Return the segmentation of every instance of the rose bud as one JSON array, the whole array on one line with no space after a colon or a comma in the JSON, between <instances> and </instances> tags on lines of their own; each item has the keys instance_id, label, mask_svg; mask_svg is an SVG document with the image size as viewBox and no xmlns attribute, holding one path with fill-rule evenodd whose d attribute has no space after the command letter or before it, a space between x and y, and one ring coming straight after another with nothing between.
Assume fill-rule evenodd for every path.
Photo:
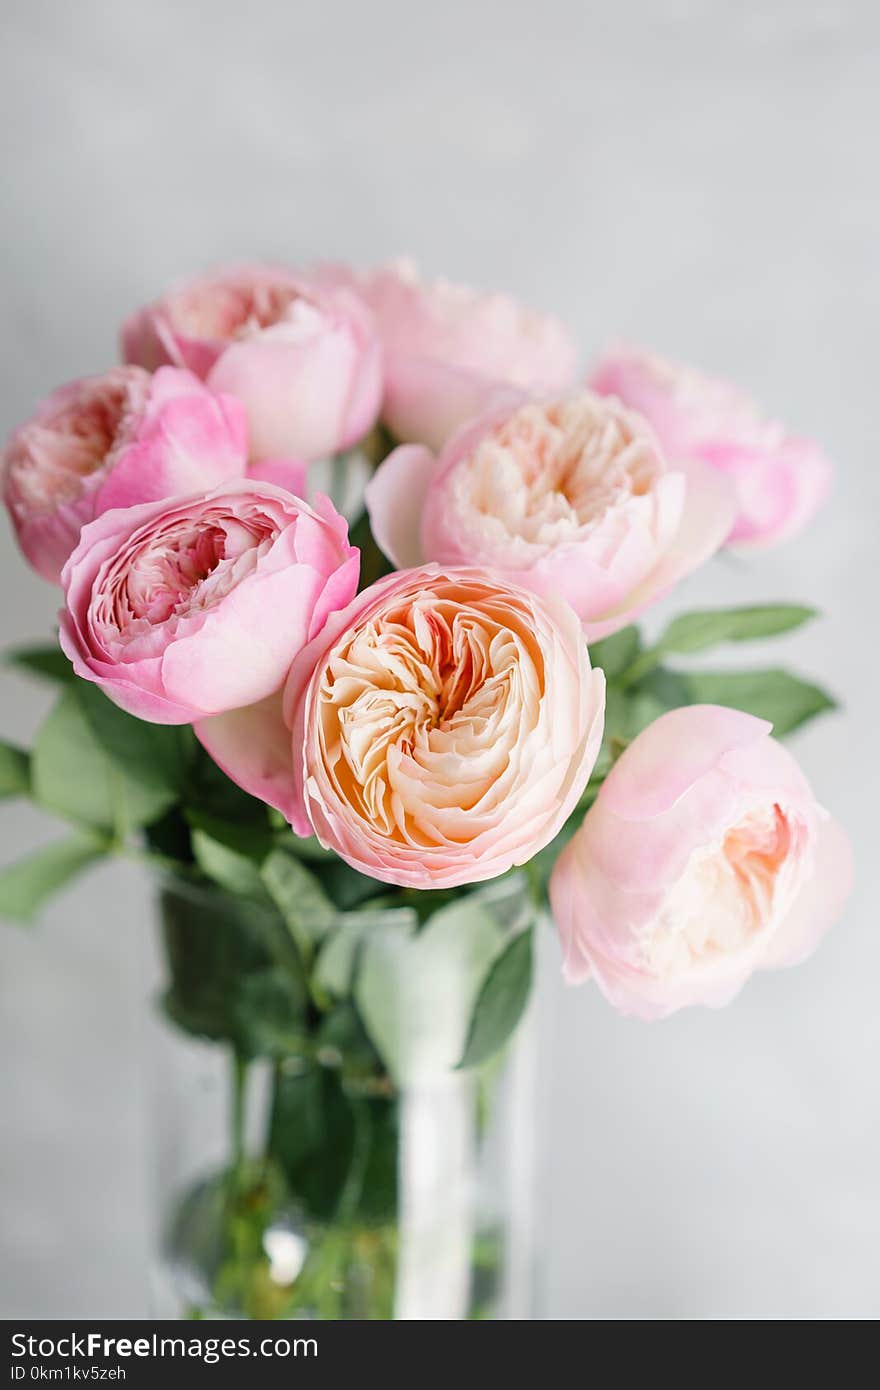
<instances>
[{"instance_id":1,"label":"rose bud","mask_svg":"<svg viewBox=\"0 0 880 1390\"><path fill-rule=\"evenodd\" d=\"M187 366L216 390L231 392L247 406L252 458L292 457L310 461L346 448L368 433L378 417L382 388L381 349L368 308L351 290L274 267L246 266L222 270L173 290L123 323L121 338L124 359L151 369L166 361Z\"/></svg>"},{"instance_id":2,"label":"rose bud","mask_svg":"<svg viewBox=\"0 0 880 1390\"><path fill-rule=\"evenodd\" d=\"M332 616L321 633L296 659L282 697L199 724L195 731L213 757L234 781L284 812L298 835L314 835L353 867L380 881L420 888L447 888L491 878L527 861L553 839L577 803L594 765L604 729L604 676L592 670L576 616L561 600L542 600L479 569L444 570L431 566L390 576L362 592L347 609Z\"/></svg>"},{"instance_id":3,"label":"rose bud","mask_svg":"<svg viewBox=\"0 0 880 1390\"><path fill-rule=\"evenodd\" d=\"M846 835L818 804L791 754L769 736L771 725L739 711L713 706L690 706L663 715L638 736L613 767L585 820L557 861L549 884L552 912L563 943L565 978L571 983L591 978L619 1012L655 1020L688 1005L722 1006L731 1000L754 969L791 965L804 959L839 915L852 883L852 855Z\"/></svg>"},{"instance_id":4,"label":"rose bud","mask_svg":"<svg viewBox=\"0 0 880 1390\"><path fill-rule=\"evenodd\" d=\"M576 371L576 348L567 328L556 318L527 309L509 295L484 293L443 281L421 282L412 263L405 262L359 277L344 269L336 271L341 279L355 286L372 308L385 351L386 373L383 419L396 439L440 448L459 426L484 411L500 391L512 387L535 394L559 392L574 382Z\"/></svg>"},{"instance_id":5,"label":"rose bud","mask_svg":"<svg viewBox=\"0 0 880 1390\"><path fill-rule=\"evenodd\" d=\"M542 595L559 594L575 608L589 640L596 640L626 625L716 551L730 531L735 503L729 483L704 466L668 464L645 421L616 403L583 388L551 402L507 402L457 433L437 458L424 448L406 445L392 452L369 481L367 501L373 533L383 551L400 567L432 560L444 565L470 563L491 568Z\"/></svg>"},{"instance_id":6,"label":"rose bud","mask_svg":"<svg viewBox=\"0 0 880 1390\"><path fill-rule=\"evenodd\" d=\"M608 353L595 368L588 382L594 390L614 397L644 415L653 427L667 456L674 461L691 459L700 461L728 477L736 488L739 510L728 541L757 548L783 541L802 529L826 500L833 470L815 441L789 434L781 424L763 419L752 401L733 385L644 352L622 349Z\"/></svg>"},{"instance_id":7,"label":"rose bud","mask_svg":"<svg viewBox=\"0 0 880 1390\"><path fill-rule=\"evenodd\" d=\"M78 675L97 684L111 700L132 714L156 723L186 723L263 698L280 687L298 651L319 631L331 610L349 603L357 587L360 553L348 544L346 523L323 498L316 510L269 482L232 483L209 493L107 512L86 527L62 574L67 606L61 613L60 642Z\"/></svg>"},{"instance_id":8,"label":"rose bud","mask_svg":"<svg viewBox=\"0 0 880 1390\"><path fill-rule=\"evenodd\" d=\"M207 489L244 473L247 453L245 412L233 398L211 392L189 371L166 368L151 376L141 368L129 365L71 383L54 392L10 438L2 457L3 493L22 550L31 565L46 579L57 583L64 563L79 540L80 528L109 508L125 507L175 494Z\"/></svg>"}]
</instances>

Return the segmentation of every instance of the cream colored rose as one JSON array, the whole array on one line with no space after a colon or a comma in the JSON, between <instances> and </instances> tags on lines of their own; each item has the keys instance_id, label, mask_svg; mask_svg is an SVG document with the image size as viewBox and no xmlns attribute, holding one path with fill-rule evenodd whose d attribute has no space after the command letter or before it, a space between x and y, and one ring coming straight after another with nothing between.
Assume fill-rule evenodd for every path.
<instances>
[{"instance_id":1,"label":"cream colored rose","mask_svg":"<svg viewBox=\"0 0 880 1390\"><path fill-rule=\"evenodd\" d=\"M210 752L235 781L285 812L298 834L313 834L355 868L382 881L423 888L446 888L491 878L529 859L553 839L573 809L594 765L603 731L605 677L592 669L577 618L565 602L537 597L482 570L429 567L394 574L363 592L342 612L332 615L320 635L294 663L284 697L201 723L197 731Z\"/></svg>"},{"instance_id":2,"label":"cream colored rose","mask_svg":"<svg viewBox=\"0 0 880 1390\"><path fill-rule=\"evenodd\" d=\"M589 641L624 627L723 544L734 518L735 498L727 480L700 464L669 463L645 420L617 403L582 388L552 401L508 401L456 434L437 458L421 446L402 446L387 456L368 485L367 498L373 532L385 553L398 565L432 562L483 565L538 593L564 596L580 616Z\"/></svg>"}]
</instances>

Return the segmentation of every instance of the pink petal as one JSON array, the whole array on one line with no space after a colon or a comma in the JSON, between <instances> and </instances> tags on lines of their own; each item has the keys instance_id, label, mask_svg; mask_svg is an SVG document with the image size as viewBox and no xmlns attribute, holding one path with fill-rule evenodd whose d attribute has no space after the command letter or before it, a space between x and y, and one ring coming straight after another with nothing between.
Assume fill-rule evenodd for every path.
<instances>
[{"instance_id":1,"label":"pink petal","mask_svg":"<svg viewBox=\"0 0 880 1390\"><path fill-rule=\"evenodd\" d=\"M680 527L673 542L647 577L612 614L584 626L588 641L596 641L631 623L648 607L662 597L680 580L715 554L728 538L736 516L736 494L732 482L703 464L675 464L675 470L686 472L687 488Z\"/></svg>"},{"instance_id":2,"label":"pink petal","mask_svg":"<svg viewBox=\"0 0 880 1390\"><path fill-rule=\"evenodd\" d=\"M373 534L382 551L398 569L413 567L422 563L421 526L426 499L437 461L431 450L420 445L404 445L393 450L374 473L365 490L365 498Z\"/></svg>"},{"instance_id":3,"label":"pink petal","mask_svg":"<svg viewBox=\"0 0 880 1390\"><path fill-rule=\"evenodd\" d=\"M247 468L247 474L249 478L273 484L304 500L307 494L308 466L305 462L290 458L264 458L250 463Z\"/></svg>"},{"instance_id":4,"label":"pink petal","mask_svg":"<svg viewBox=\"0 0 880 1390\"><path fill-rule=\"evenodd\" d=\"M198 721L194 726L196 736L220 768L238 785L252 795L264 801L292 820L296 809L292 801L293 771L293 752L290 732L283 719L281 692L276 692L268 698L244 708ZM311 835L311 826L297 830L301 835Z\"/></svg>"},{"instance_id":5,"label":"pink petal","mask_svg":"<svg viewBox=\"0 0 880 1390\"><path fill-rule=\"evenodd\" d=\"M667 712L651 724L626 750L611 770L602 788L601 799L607 809L627 820L641 821L648 820L670 809L702 776L716 768L725 755L735 749L748 746L771 732L772 724L736 710L712 705L693 705Z\"/></svg>"},{"instance_id":6,"label":"pink petal","mask_svg":"<svg viewBox=\"0 0 880 1390\"><path fill-rule=\"evenodd\" d=\"M839 918L853 885L854 873L854 858L850 840L840 825L830 817L820 825L814 876L803 887L787 918L771 940L761 965L768 968L778 968L797 964L813 953L824 934Z\"/></svg>"}]
</instances>

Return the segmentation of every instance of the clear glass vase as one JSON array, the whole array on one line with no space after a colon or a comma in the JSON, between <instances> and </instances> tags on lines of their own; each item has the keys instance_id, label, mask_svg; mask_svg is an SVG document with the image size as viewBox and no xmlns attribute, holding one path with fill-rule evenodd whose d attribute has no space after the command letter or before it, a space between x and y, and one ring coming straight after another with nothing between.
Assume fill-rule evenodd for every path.
<instances>
[{"instance_id":1,"label":"clear glass vase","mask_svg":"<svg viewBox=\"0 0 880 1390\"><path fill-rule=\"evenodd\" d=\"M154 1283L157 1316L318 1319L402 1319L529 1318L533 1311L533 1170L535 1031L527 1014L507 1055L476 1071L433 1064L438 1035L464 1018L473 1001L455 999L457 972L432 963L441 985L423 980L418 1003L424 1011L423 1064L405 1081L394 1083L348 1000L286 1013L272 954L265 945L279 929L265 904L242 905L215 889L174 880L162 888L160 918L169 986L164 997L165 1013L186 1036L166 1034L157 1047L155 1161L160 1228ZM506 930L522 930L529 900L521 880L514 878L470 896ZM397 909L340 913L327 937L342 941L398 928Z\"/></svg>"}]
</instances>

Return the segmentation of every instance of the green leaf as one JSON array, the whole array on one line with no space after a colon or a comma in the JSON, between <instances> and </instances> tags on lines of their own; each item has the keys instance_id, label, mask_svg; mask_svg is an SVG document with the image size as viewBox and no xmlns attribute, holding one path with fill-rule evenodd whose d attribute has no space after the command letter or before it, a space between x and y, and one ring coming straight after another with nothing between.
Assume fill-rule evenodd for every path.
<instances>
[{"instance_id":1,"label":"green leaf","mask_svg":"<svg viewBox=\"0 0 880 1390\"><path fill-rule=\"evenodd\" d=\"M632 721L640 726L634 732L640 731L646 725L639 723L639 701L651 701L659 714L677 708L692 702L686 673L660 666L651 671L631 694L630 698L636 702L636 710ZM651 718L657 717L655 713Z\"/></svg>"},{"instance_id":2,"label":"green leaf","mask_svg":"<svg viewBox=\"0 0 880 1390\"><path fill-rule=\"evenodd\" d=\"M381 919L364 938L354 997L368 1034L393 1078L401 1085L433 1077L454 1068L463 1051L476 998L491 961L499 951L505 935L490 911L469 896L439 910L416 935L409 935Z\"/></svg>"},{"instance_id":3,"label":"green leaf","mask_svg":"<svg viewBox=\"0 0 880 1390\"><path fill-rule=\"evenodd\" d=\"M193 853L197 864L204 874L228 893L236 896L260 900L267 897L259 867L245 850L233 847L212 835L206 830L196 826L192 831L191 837Z\"/></svg>"},{"instance_id":4,"label":"green leaf","mask_svg":"<svg viewBox=\"0 0 880 1390\"><path fill-rule=\"evenodd\" d=\"M292 1194L304 1204L311 1215L325 1220L332 1218L350 1167L353 1141L353 1114L337 1074L322 1068L283 1066L275 1085L270 1123L270 1151L280 1164Z\"/></svg>"},{"instance_id":5,"label":"green leaf","mask_svg":"<svg viewBox=\"0 0 880 1390\"><path fill-rule=\"evenodd\" d=\"M345 1219L367 1225L394 1220L397 1210L397 1170L398 1160L397 1107L385 1100L350 1100L337 1073L325 1068L312 1068L296 1071L283 1068L276 1084L270 1130L270 1152L282 1169L291 1195L303 1204L309 1217L324 1222L340 1218L340 1204L345 1200Z\"/></svg>"},{"instance_id":6,"label":"green leaf","mask_svg":"<svg viewBox=\"0 0 880 1390\"><path fill-rule=\"evenodd\" d=\"M30 756L28 752L4 740L0 740L0 797L24 796L30 793Z\"/></svg>"},{"instance_id":7,"label":"green leaf","mask_svg":"<svg viewBox=\"0 0 880 1390\"><path fill-rule=\"evenodd\" d=\"M262 880L270 896L287 924L304 960L309 961L316 942L320 941L337 915L333 904L324 892L319 881L295 856L293 852L279 848L269 854L261 868Z\"/></svg>"},{"instance_id":8,"label":"green leaf","mask_svg":"<svg viewBox=\"0 0 880 1390\"><path fill-rule=\"evenodd\" d=\"M312 979L320 990L333 998L340 999L350 994L354 983L359 952L365 939L378 930L387 927L408 937L414 935L418 928L418 917L414 908L406 906L385 905L381 909L347 913L337 917L337 923L322 942L314 965Z\"/></svg>"},{"instance_id":9,"label":"green leaf","mask_svg":"<svg viewBox=\"0 0 880 1390\"><path fill-rule=\"evenodd\" d=\"M297 859L317 863L338 862L335 853L332 849L325 849L313 835L307 838L296 837L295 854ZM278 817L278 826L286 842L289 839L291 831L287 820L272 808L268 808L271 821Z\"/></svg>"},{"instance_id":10,"label":"green leaf","mask_svg":"<svg viewBox=\"0 0 880 1390\"><path fill-rule=\"evenodd\" d=\"M105 847L96 841L85 837L76 836L63 841L57 842L0 871L0 915L22 922L31 922L49 898L105 853Z\"/></svg>"},{"instance_id":11,"label":"green leaf","mask_svg":"<svg viewBox=\"0 0 880 1390\"><path fill-rule=\"evenodd\" d=\"M169 1018L191 1035L229 1041L240 1053L251 1056L254 1045L254 1004L267 985L250 983L256 976L264 977L275 965L267 943L271 911L249 900L197 883L169 882L163 889L160 900L165 959L170 978L162 1003Z\"/></svg>"},{"instance_id":12,"label":"green leaf","mask_svg":"<svg viewBox=\"0 0 880 1390\"><path fill-rule=\"evenodd\" d=\"M270 852L274 842L273 835L267 824L233 821L188 807L184 813L187 822L192 830L199 830L209 838L238 855L248 859L258 868Z\"/></svg>"},{"instance_id":13,"label":"green leaf","mask_svg":"<svg viewBox=\"0 0 880 1390\"><path fill-rule=\"evenodd\" d=\"M155 821L175 800L176 793L158 767L150 769L142 750L132 749L132 758L108 751L107 741L96 732L96 706L92 694L85 694L85 682L65 689L37 733L32 756L32 794L41 805L74 822L94 827L123 838L130 829ZM102 709L116 709L102 695ZM146 729L156 729L134 720L130 722Z\"/></svg>"},{"instance_id":14,"label":"green leaf","mask_svg":"<svg viewBox=\"0 0 880 1390\"><path fill-rule=\"evenodd\" d=\"M478 1066L498 1052L510 1038L526 1007L532 985L532 930L526 930L516 936L491 966L480 990L471 1020L467 1043L458 1065L461 1069Z\"/></svg>"},{"instance_id":15,"label":"green leaf","mask_svg":"<svg viewBox=\"0 0 880 1390\"><path fill-rule=\"evenodd\" d=\"M15 648L5 652L3 659L8 665L18 668L41 679L57 683L72 683L76 678L72 665L58 645L48 646L37 645Z\"/></svg>"},{"instance_id":16,"label":"green leaf","mask_svg":"<svg viewBox=\"0 0 880 1390\"><path fill-rule=\"evenodd\" d=\"M653 670L635 685L624 688L613 684L609 686L606 695L605 727L602 746L591 779L591 786L608 774L619 752L653 721L668 710L693 701L683 678L677 673L660 668Z\"/></svg>"},{"instance_id":17,"label":"green leaf","mask_svg":"<svg viewBox=\"0 0 880 1390\"><path fill-rule=\"evenodd\" d=\"M372 897L378 896L386 891L386 886L354 869L340 859L335 857L321 866L316 863L316 872L320 873L321 884L338 909L345 911L362 906Z\"/></svg>"},{"instance_id":18,"label":"green leaf","mask_svg":"<svg viewBox=\"0 0 880 1390\"><path fill-rule=\"evenodd\" d=\"M98 687L81 680L76 686L77 699L91 730L108 759L124 772L126 777L163 802L163 810L177 799L184 784L188 766L195 754L195 738L190 727L149 723L125 712L108 699Z\"/></svg>"},{"instance_id":19,"label":"green leaf","mask_svg":"<svg viewBox=\"0 0 880 1390\"><path fill-rule=\"evenodd\" d=\"M750 641L780 634L794 629L816 616L815 609L798 605L759 605L739 608L696 611L678 616L669 624L653 648L655 652L689 653L699 651L720 643Z\"/></svg>"},{"instance_id":20,"label":"green leaf","mask_svg":"<svg viewBox=\"0 0 880 1390\"><path fill-rule=\"evenodd\" d=\"M275 963L281 967L305 990L305 971L312 954L311 943L298 938L275 905L261 870L272 836L267 826L232 825L198 813L188 812L187 818L191 826L191 845L196 862L201 871L227 894L239 901L238 911L244 911L243 903L253 904L255 911L254 921L258 926L267 951Z\"/></svg>"},{"instance_id":21,"label":"green leaf","mask_svg":"<svg viewBox=\"0 0 880 1390\"><path fill-rule=\"evenodd\" d=\"M261 800L246 793L231 780L210 757L198 742L194 740L191 761L188 767L183 797L188 808L209 814L213 818L235 825L251 824L265 828L267 821L267 808Z\"/></svg>"},{"instance_id":22,"label":"green leaf","mask_svg":"<svg viewBox=\"0 0 880 1390\"><path fill-rule=\"evenodd\" d=\"M273 967L242 978L234 1003L234 1013L239 1050L248 1056L284 1057L301 1046L306 1032L307 995L302 981L283 968Z\"/></svg>"},{"instance_id":23,"label":"green leaf","mask_svg":"<svg viewBox=\"0 0 880 1390\"><path fill-rule=\"evenodd\" d=\"M773 723L775 736L783 737L821 713L834 709L837 703L827 691L782 669L768 669L739 672L690 672L683 676L689 695L688 703L720 704L741 710Z\"/></svg>"},{"instance_id":24,"label":"green leaf","mask_svg":"<svg viewBox=\"0 0 880 1390\"><path fill-rule=\"evenodd\" d=\"M641 640L638 628L631 625L612 635L589 645L590 662L593 668L600 668L604 671L607 681L611 682L631 665L641 651Z\"/></svg>"}]
</instances>

